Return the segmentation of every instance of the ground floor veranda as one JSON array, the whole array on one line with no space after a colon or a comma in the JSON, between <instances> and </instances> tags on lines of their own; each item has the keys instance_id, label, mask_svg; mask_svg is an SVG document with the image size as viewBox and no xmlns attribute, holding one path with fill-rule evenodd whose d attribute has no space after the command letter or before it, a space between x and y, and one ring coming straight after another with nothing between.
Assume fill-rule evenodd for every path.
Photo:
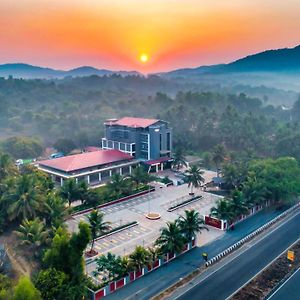
<instances>
[{"instance_id":1,"label":"ground floor veranda","mask_svg":"<svg viewBox=\"0 0 300 300\"><path fill-rule=\"evenodd\" d=\"M92 186L104 184L115 174L128 175L132 173L132 169L139 163L135 161L135 162L126 163L121 165L115 165L110 167L102 168L97 169L88 171L80 172L80 170L71 174L64 173L58 172L60 171L50 169L40 166L39 169L49 174L53 181L59 185L63 186L65 180L70 179L75 179L77 183L84 181L89 185Z\"/></svg>"}]
</instances>

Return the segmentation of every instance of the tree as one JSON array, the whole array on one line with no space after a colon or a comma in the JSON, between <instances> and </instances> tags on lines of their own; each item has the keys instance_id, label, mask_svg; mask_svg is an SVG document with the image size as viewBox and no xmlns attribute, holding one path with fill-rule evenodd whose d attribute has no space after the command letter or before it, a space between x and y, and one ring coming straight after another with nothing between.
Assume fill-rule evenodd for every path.
<instances>
[{"instance_id":1,"label":"tree","mask_svg":"<svg viewBox=\"0 0 300 300\"><path fill-rule=\"evenodd\" d=\"M130 180L126 177L124 177L121 175L117 173L112 175L111 180L107 185L107 190L117 198L119 198L124 194L130 194L131 188Z\"/></svg>"},{"instance_id":2,"label":"tree","mask_svg":"<svg viewBox=\"0 0 300 300\"><path fill-rule=\"evenodd\" d=\"M97 266L95 271L94 272L94 276L98 276L101 275L104 282L109 282L120 278L126 275L128 271L128 263L119 256L117 256L109 252L108 252L106 256L105 255L101 255L100 257L96 259L96 262Z\"/></svg>"},{"instance_id":3,"label":"tree","mask_svg":"<svg viewBox=\"0 0 300 300\"><path fill-rule=\"evenodd\" d=\"M183 166L187 167L187 164L184 157L184 154L181 148L177 148L173 156L173 158L172 167L177 169L178 170Z\"/></svg>"},{"instance_id":4,"label":"tree","mask_svg":"<svg viewBox=\"0 0 300 300\"><path fill-rule=\"evenodd\" d=\"M21 245L27 245L35 251L42 246L42 244L46 243L49 233L45 228L43 222L36 218L37 219L31 220L29 220L25 219L19 227L19 229L15 231L15 232L21 241Z\"/></svg>"},{"instance_id":5,"label":"tree","mask_svg":"<svg viewBox=\"0 0 300 300\"><path fill-rule=\"evenodd\" d=\"M233 191L230 199L228 200L229 204L229 208L235 217L238 217L244 214L247 214L248 212L248 208L246 203L245 202L245 198L243 192L236 189L236 190Z\"/></svg>"},{"instance_id":6,"label":"tree","mask_svg":"<svg viewBox=\"0 0 300 300\"><path fill-rule=\"evenodd\" d=\"M195 238L197 233L201 232L203 230L207 230L208 232L208 228L206 226L202 226L205 224L204 220L200 217L199 213L194 210L185 210L185 216L182 216L179 218L178 225L181 230L181 231L188 241L190 241Z\"/></svg>"},{"instance_id":7,"label":"tree","mask_svg":"<svg viewBox=\"0 0 300 300\"><path fill-rule=\"evenodd\" d=\"M62 198L68 202L68 203L70 207L71 203L77 200L79 200L82 195L82 192L76 182L75 179L67 179L69 180L65 180L64 185L60 188L59 193Z\"/></svg>"},{"instance_id":8,"label":"tree","mask_svg":"<svg viewBox=\"0 0 300 300\"><path fill-rule=\"evenodd\" d=\"M99 236L97 235L102 235L110 229L110 222L104 222L103 220L104 214L97 210L92 210L88 217L89 222L91 231L92 238L92 242L90 252L92 252L94 245L95 239Z\"/></svg>"},{"instance_id":9,"label":"tree","mask_svg":"<svg viewBox=\"0 0 300 300\"><path fill-rule=\"evenodd\" d=\"M15 286L13 294L13 300L40 300L42 299L39 291L37 290L28 277L21 277L19 280L17 285Z\"/></svg>"},{"instance_id":10,"label":"tree","mask_svg":"<svg viewBox=\"0 0 300 300\"><path fill-rule=\"evenodd\" d=\"M150 254L144 247L140 246L136 246L135 250L129 255L130 261L130 265L136 270L140 270L150 262Z\"/></svg>"},{"instance_id":11,"label":"tree","mask_svg":"<svg viewBox=\"0 0 300 300\"><path fill-rule=\"evenodd\" d=\"M156 241L155 244L160 247L162 253L179 253L182 251L184 244L186 241L185 237L182 234L181 230L178 225L177 221L173 222L167 222L167 227L165 227L161 229L161 233L159 237Z\"/></svg>"},{"instance_id":12,"label":"tree","mask_svg":"<svg viewBox=\"0 0 300 300\"><path fill-rule=\"evenodd\" d=\"M76 148L76 146L74 142L70 139L60 138L53 144L53 146L56 150L65 154L67 154L71 152L72 150Z\"/></svg>"},{"instance_id":13,"label":"tree","mask_svg":"<svg viewBox=\"0 0 300 300\"><path fill-rule=\"evenodd\" d=\"M217 144L213 149L212 159L216 166L217 170L218 172L220 168L220 164L224 161L226 153L224 146L221 144Z\"/></svg>"},{"instance_id":14,"label":"tree","mask_svg":"<svg viewBox=\"0 0 300 300\"><path fill-rule=\"evenodd\" d=\"M96 207L100 204L101 204L103 200L102 201L102 196L97 189L92 189L88 190L85 198L84 199L84 204L88 205L90 207Z\"/></svg>"},{"instance_id":15,"label":"tree","mask_svg":"<svg viewBox=\"0 0 300 300\"><path fill-rule=\"evenodd\" d=\"M191 189L190 190L190 195L194 195L193 190L194 187L197 188L201 186L202 185L200 184L205 182L205 179L201 176L205 173L198 167L199 166L193 165L187 170L186 169L185 175L187 179L188 185Z\"/></svg>"},{"instance_id":16,"label":"tree","mask_svg":"<svg viewBox=\"0 0 300 300\"><path fill-rule=\"evenodd\" d=\"M141 184L145 184L149 183L152 179L151 175L150 174L146 172L145 168L142 166L140 165L132 169L132 171L130 175L128 175L128 179L129 177L135 184L135 185L137 189L140 185Z\"/></svg>"},{"instance_id":17,"label":"tree","mask_svg":"<svg viewBox=\"0 0 300 300\"><path fill-rule=\"evenodd\" d=\"M4 195L4 198L8 199L11 203L8 208L9 219L14 220L17 218L24 219L35 218L37 213L45 211L45 202L44 204L39 184L34 176L30 175L22 175L16 179L15 185Z\"/></svg>"},{"instance_id":18,"label":"tree","mask_svg":"<svg viewBox=\"0 0 300 300\"><path fill-rule=\"evenodd\" d=\"M231 210L229 202L225 199L222 199L217 202L217 207L212 207L211 210L211 215L221 220L225 220L230 221L234 218L233 213Z\"/></svg>"},{"instance_id":19,"label":"tree","mask_svg":"<svg viewBox=\"0 0 300 300\"><path fill-rule=\"evenodd\" d=\"M17 169L13 163L11 157L7 154L0 154L0 182L9 176L13 176L18 174Z\"/></svg>"},{"instance_id":20,"label":"tree","mask_svg":"<svg viewBox=\"0 0 300 300\"><path fill-rule=\"evenodd\" d=\"M40 292L43 300L64 299L64 296L67 296L64 291L68 280L68 278L66 274L60 271L58 271L54 268L48 268L50 269L42 270L39 272L35 281L35 285Z\"/></svg>"},{"instance_id":21,"label":"tree","mask_svg":"<svg viewBox=\"0 0 300 300\"><path fill-rule=\"evenodd\" d=\"M43 147L40 141L34 138L30 137L26 137L22 136L24 137L12 137L5 140L2 143L3 150L7 153L10 153L14 158L19 159L34 158L38 157L42 154L43 150Z\"/></svg>"},{"instance_id":22,"label":"tree","mask_svg":"<svg viewBox=\"0 0 300 300\"><path fill-rule=\"evenodd\" d=\"M4 300L11 299L12 281L7 275L4 275L0 273L0 300Z\"/></svg>"},{"instance_id":23,"label":"tree","mask_svg":"<svg viewBox=\"0 0 300 300\"><path fill-rule=\"evenodd\" d=\"M46 225L53 228L57 229L62 226L64 226L64 220L67 215L67 210L64 202L58 195L54 193L51 193L46 196L46 198L45 202L48 209L44 215L46 221Z\"/></svg>"}]
</instances>

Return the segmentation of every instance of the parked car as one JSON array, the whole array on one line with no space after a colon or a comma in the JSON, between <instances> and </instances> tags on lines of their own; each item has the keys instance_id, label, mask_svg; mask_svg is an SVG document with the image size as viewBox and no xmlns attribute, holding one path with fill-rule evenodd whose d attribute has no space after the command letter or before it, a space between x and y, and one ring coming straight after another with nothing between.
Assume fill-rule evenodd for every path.
<instances>
[{"instance_id":1,"label":"parked car","mask_svg":"<svg viewBox=\"0 0 300 300\"><path fill-rule=\"evenodd\" d=\"M60 158L58 157L62 157L65 155L61 152L56 152L58 153L54 153L49 156L49 159Z\"/></svg>"}]
</instances>

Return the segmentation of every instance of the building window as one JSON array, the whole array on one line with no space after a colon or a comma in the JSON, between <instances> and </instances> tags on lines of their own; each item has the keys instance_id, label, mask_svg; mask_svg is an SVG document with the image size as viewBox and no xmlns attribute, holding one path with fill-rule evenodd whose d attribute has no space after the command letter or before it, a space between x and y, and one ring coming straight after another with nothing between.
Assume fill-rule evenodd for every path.
<instances>
[{"instance_id":1,"label":"building window","mask_svg":"<svg viewBox=\"0 0 300 300\"><path fill-rule=\"evenodd\" d=\"M108 148L112 149L113 147L113 142L109 140L108 139L107 146Z\"/></svg>"},{"instance_id":2,"label":"building window","mask_svg":"<svg viewBox=\"0 0 300 300\"><path fill-rule=\"evenodd\" d=\"M171 134L169 133L167 133L167 150L169 150L170 152L171 148Z\"/></svg>"},{"instance_id":3,"label":"building window","mask_svg":"<svg viewBox=\"0 0 300 300\"><path fill-rule=\"evenodd\" d=\"M106 148L107 146L107 140L106 139L102 139L102 148Z\"/></svg>"},{"instance_id":4,"label":"building window","mask_svg":"<svg viewBox=\"0 0 300 300\"><path fill-rule=\"evenodd\" d=\"M114 144L113 148L118 150L119 148L119 142L113 142L113 146Z\"/></svg>"},{"instance_id":5,"label":"building window","mask_svg":"<svg viewBox=\"0 0 300 300\"><path fill-rule=\"evenodd\" d=\"M120 143L120 150L125 151L126 150L125 143Z\"/></svg>"},{"instance_id":6,"label":"building window","mask_svg":"<svg viewBox=\"0 0 300 300\"><path fill-rule=\"evenodd\" d=\"M131 152L135 152L135 144L132 144L131 146L132 148L131 147Z\"/></svg>"},{"instance_id":7,"label":"building window","mask_svg":"<svg viewBox=\"0 0 300 300\"><path fill-rule=\"evenodd\" d=\"M143 143L148 143L148 134L140 134L140 141Z\"/></svg>"},{"instance_id":8,"label":"building window","mask_svg":"<svg viewBox=\"0 0 300 300\"><path fill-rule=\"evenodd\" d=\"M130 147L131 149L130 144L126 144L126 151L128 152L132 151L130 149Z\"/></svg>"},{"instance_id":9,"label":"building window","mask_svg":"<svg viewBox=\"0 0 300 300\"><path fill-rule=\"evenodd\" d=\"M148 151L148 143L141 143L141 150L143 151L144 150Z\"/></svg>"},{"instance_id":10,"label":"building window","mask_svg":"<svg viewBox=\"0 0 300 300\"><path fill-rule=\"evenodd\" d=\"M148 152L142 152L141 150L141 158L144 159L148 159Z\"/></svg>"},{"instance_id":11,"label":"building window","mask_svg":"<svg viewBox=\"0 0 300 300\"><path fill-rule=\"evenodd\" d=\"M160 150L162 150L162 134L160 134Z\"/></svg>"}]
</instances>

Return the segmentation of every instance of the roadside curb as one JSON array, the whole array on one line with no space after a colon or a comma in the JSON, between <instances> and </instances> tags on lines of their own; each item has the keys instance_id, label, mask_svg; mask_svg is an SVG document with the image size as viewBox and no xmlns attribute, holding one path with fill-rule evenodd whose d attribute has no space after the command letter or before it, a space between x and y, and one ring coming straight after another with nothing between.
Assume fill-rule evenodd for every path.
<instances>
[{"instance_id":1,"label":"roadside curb","mask_svg":"<svg viewBox=\"0 0 300 300\"><path fill-rule=\"evenodd\" d=\"M206 262L205 266L207 267L217 262L222 258L233 252L235 250L240 247L245 243L252 239L259 234L277 222L282 219L295 210L300 207L300 202L298 202L298 203L288 209L273 219L245 237L229 247Z\"/></svg>"}]
</instances>

